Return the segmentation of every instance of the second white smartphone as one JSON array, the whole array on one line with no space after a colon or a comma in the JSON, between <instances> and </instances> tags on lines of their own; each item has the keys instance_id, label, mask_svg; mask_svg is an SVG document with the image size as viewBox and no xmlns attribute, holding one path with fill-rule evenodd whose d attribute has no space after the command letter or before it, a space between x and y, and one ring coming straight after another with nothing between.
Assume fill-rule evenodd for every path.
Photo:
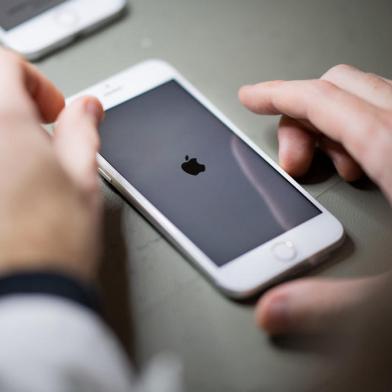
<instances>
[{"instance_id":1,"label":"second white smartphone","mask_svg":"<svg viewBox=\"0 0 392 392\"><path fill-rule=\"evenodd\" d=\"M123 10L126 4L126 0L5 0L1 0L0 5L0 38L4 45L20 53L29 59L36 59L46 54L50 51L66 44L82 33L92 30L116 16Z\"/></svg>"},{"instance_id":2,"label":"second white smartphone","mask_svg":"<svg viewBox=\"0 0 392 392\"><path fill-rule=\"evenodd\" d=\"M244 298L289 276L300 269L312 267L341 242L344 234L343 225L292 179L173 68L163 61L151 60L135 66L80 93L97 96L105 106L106 116L100 130L102 147L98 158L101 174L149 219L161 232L220 288L231 297Z\"/></svg>"}]
</instances>

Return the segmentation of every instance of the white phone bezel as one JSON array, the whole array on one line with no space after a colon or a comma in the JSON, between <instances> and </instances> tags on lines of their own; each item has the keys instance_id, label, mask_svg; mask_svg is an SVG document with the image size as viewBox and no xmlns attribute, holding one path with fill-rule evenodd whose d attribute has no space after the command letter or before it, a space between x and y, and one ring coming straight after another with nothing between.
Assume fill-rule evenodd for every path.
<instances>
[{"instance_id":1,"label":"white phone bezel","mask_svg":"<svg viewBox=\"0 0 392 392\"><path fill-rule=\"evenodd\" d=\"M228 295L235 298L244 298L254 294L258 291L292 274L300 268L309 267L318 263L324 255L340 244L344 236L344 230L339 221L285 172L225 116L217 109L193 86L166 62L159 60L149 60L120 73L68 99L68 102L82 95L92 95L100 99L106 111L115 106L172 79L174 79L262 157L296 188L302 194L321 210L321 214L285 233L267 242L219 268L167 218L109 164L103 157L98 154L98 161L101 174L110 182L157 227L168 238L189 258L221 289ZM297 253L294 259L290 261L281 260L274 256L272 248L276 243L294 243Z\"/></svg>"},{"instance_id":2,"label":"white phone bezel","mask_svg":"<svg viewBox=\"0 0 392 392\"><path fill-rule=\"evenodd\" d=\"M126 0L94 0L94 4L89 0L68 0L63 3L58 5L31 19L9 30L5 30L0 27L0 39L5 46L18 52L30 60L37 59L53 49L60 47L71 41L79 34L96 28L116 16L123 10L126 5ZM70 15L72 23L64 23L64 15Z\"/></svg>"}]
</instances>

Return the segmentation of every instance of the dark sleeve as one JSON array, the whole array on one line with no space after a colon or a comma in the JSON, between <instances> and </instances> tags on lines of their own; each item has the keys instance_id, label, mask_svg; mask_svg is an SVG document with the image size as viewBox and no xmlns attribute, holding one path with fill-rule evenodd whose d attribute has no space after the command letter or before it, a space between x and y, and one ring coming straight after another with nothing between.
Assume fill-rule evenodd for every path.
<instances>
[{"instance_id":1,"label":"dark sleeve","mask_svg":"<svg viewBox=\"0 0 392 392\"><path fill-rule=\"evenodd\" d=\"M97 291L94 287L68 275L54 272L31 272L20 272L7 275L0 277L0 298L12 295L41 295L56 296L71 301L87 308L97 313L101 312Z\"/></svg>"}]
</instances>

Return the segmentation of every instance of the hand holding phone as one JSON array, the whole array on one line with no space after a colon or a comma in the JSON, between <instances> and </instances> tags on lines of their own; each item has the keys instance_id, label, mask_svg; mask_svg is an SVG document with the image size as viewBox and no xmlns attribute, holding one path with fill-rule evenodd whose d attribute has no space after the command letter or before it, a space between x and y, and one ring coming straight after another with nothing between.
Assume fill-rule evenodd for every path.
<instances>
[{"instance_id":1,"label":"hand holding phone","mask_svg":"<svg viewBox=\"0 0 392 392\"><path fill-rule=\"evenodd\" d=\"M330 69L318 80L268 82L246 87L240 90L240 97L243 103L254 112L262 114L283 114L279 129L280 163L292 174L303 174L309 166L316 146L320 147L331 157L340 176L349 181L357 179L365 172L379 185L388 199L392 201L392 184L390 171L392 152L392 81L381 76L365 72L348 65L339 65ZM342 317L363 312L367 297L378 287L385 284L385 277L381 275L374 277L351 279L317 279L313 278L298 280L278 286L265 294L257 306L256 317L259 324L271 334L318 333L331 330Z\"/></svg>"},{"instance_id":2,"label":"hand holding phone","mask_svg":"<svg viewBox=\"0 0 392 392\"><path fill-rule=\"evenodd\" d=\"M64 110L64 98L60 91L34 67L20 59L17 55L0 49L0 162L1 177L0 190L0 273L12 273L18 271L51 271L69 274L85 280L94 280L98 264L101 208L99 188L96 171L97 126L104 113L100 104L94 97L82 97ZM41 124L57 121L53 137L48 137Z\"/></svg>"}]
</instances>

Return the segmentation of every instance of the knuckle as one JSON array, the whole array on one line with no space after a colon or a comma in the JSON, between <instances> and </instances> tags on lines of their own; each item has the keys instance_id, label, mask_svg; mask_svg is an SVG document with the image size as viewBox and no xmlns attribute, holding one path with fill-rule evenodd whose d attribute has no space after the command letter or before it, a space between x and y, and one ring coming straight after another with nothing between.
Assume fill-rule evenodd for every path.
<instances>
[{"instance_id":1,"label":"knuckle","mask_svg":"<svg viewBox=\"0 0 392 392\"><path fill-rule=\"evenodd\" d=\"M355 148L357 149L357 153L367 170L369 175L378 183L382 183L387 170L389 173L389 171L384 162L392 155L392 119L380 113L377 117L370 119L366 125L364 125L362 137L357 141Z\"/></svg>"},{"instance_id":2,"label":"knuckle","mask_svg":"<svg viewBox=\"0 0 392 392\"><path fill-rule=\"evenodd\" d=\"M378 119L374 118L369 118L362 126L361 136L356 138L356 146L360 155L366 156L370 154L372 151L376 141L378 140L379 134L379 129L380 125Z\"/></svg>"},{"instance_id":3,"label":"knuckle","mask_svg":"<svg viewBox=\"0 0 392 392\"><path fill-rule=\"evenodd\" d=\"M367 72L366 74L365 72L366 77L372 80L375 79L373 80L377 80L381 81L380 76L372 72Z\"/></svg>"},{"instance_id":4,"label":"knuckle","mask_svg":"<svg viewBox=\"0 0 392 392\"><path fill-rule=\"evenodd\" d=\"M312 82L312 86L314 90L315 93L319 95L329 96L335 93L336 92L336 88L334 84L326 80L316 80Z\"/></svg>"},{"instance_id":5,"label":"knuckle","mask_svg":"<svg viewBox=\"0 0 392 392\"><path fill-rule=\"evenodd\" d=\"M306 86L307 91L303 93L307 100L305 112L305 117L312 123L319 116L320 108L317 102L320 101L332 101L336 99L337 91L337 87L332 83L325 80L317 79L309 82Z\"/></svg>"},{"instance_id":6,"label":"knuckle","mask_svg":"<svg viewBox=\"0 0 392 392\"><path fill-rule=\"evenodd\" d=\"M324 74L322 77L323 79L332 80L343 74L345 74L353 70L353 66L346 64L339 64L332 67L326 72Z\"/></svg>"},{"instance_id":7,"label":"knuckle","mask_svg":"<svg viewBox=\"0 0 392 392\"><path fill-rule=\"evenodd\" d=\"M383 96L385 93L385 96L391 98L392 96L392 87L384 80L378 75L373 73L366 73L365 76L365 80L368 85L378 94L382 94ZM391 103L389 102L388 101L389 105L387 106L391 107Z\"/></svg>"}]
</instances>

